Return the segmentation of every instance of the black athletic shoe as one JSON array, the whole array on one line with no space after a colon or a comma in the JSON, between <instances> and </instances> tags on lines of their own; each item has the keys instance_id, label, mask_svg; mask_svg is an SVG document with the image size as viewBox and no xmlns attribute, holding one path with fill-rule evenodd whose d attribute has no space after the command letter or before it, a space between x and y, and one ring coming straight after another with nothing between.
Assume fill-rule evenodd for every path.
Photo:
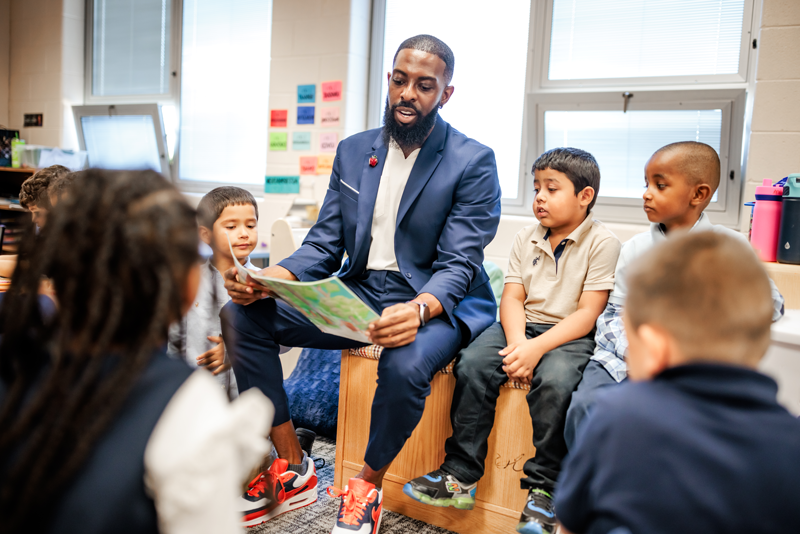
<instances>
[{"instance_id":1,"label":"black athletic shoe","mask_svg":"<svg viewBox=\"0 0 800 534\"><path fill-rule=\"evenodd\" d=\"M552 495L548 492L539 488L535 488L530 490L526 504L522 512L521 517L516 530L523 534L554 534L557 522L554 508Z\"/></svg>"},{"instance_id":2,"label":"black athletic shoe","mask_svg":"<svg viewBox=\"0 0 800 534\"><path fill-rule=\"evenodd\" d=\"M313 431L307 429L301 428L297 428L296 433L297 437L302 449L308 457L312 457L312 450L316 435Z\"/></svg>"},{"instance_id":3,"label":"black athletic shoe","mask_svg":"<svg viewBox=\"0 0 800 534\"><path fill-rule=\"evenodd\" d=\"M413 499L426 504L441 507L447 507L451 506L455 508L469 510L473 509L475 502L475 496L477 483L466 485L459 481L453 476L439 469L431 473L414 479L404 485L403 492Z\"/></svg>"}]
</instances>

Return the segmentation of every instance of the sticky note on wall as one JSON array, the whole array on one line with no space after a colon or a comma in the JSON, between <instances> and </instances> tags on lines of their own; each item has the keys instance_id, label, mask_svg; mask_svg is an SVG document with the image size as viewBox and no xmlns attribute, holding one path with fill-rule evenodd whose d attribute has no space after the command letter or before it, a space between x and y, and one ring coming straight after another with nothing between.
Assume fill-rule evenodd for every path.
<instances>
[{"instance_id":1,"label":"sticky note on wall","mask_svg":"<svg viewBox=\"0 0 800 534\"><path fill-rule=\"evenodd\" d=\"M298 85L297 90L297 103L302 104L315 103L315 85L311 84L309 85Z\"/></svg>"},{"instance_id":2,"label":"sticky note on wall","mask_svg":"<svg viewBox=\"0 0 800 534\"><path fill-rule=\"evenodd\" d=\"M328 132L324 133L320 133L320 152L335 152L338 143L337 138L337 133L333 132Z\"/></svg>"},{"instance_id":3,"label":"sticky note on wall","mask_svg":"<svg viewBox=\"0 0 800 534\"><path fill-rule=\"evenodd\" d=\"M332 172L332 167L334 159L334 155L322 155L318 156L317 161L317 174L322 175L330 175Z\"/></svg>"},{"instance_id":4,"label":"sticky note on wall","mask_svg":"<svg viewBox=\"0 0 800 534\"><path fill-rule=\"evenodd\" d=\"M292 150L311 150L311 132L293 132L292 137Z\"/></svg>"},{"instance_id":5,"label":"sticky note on wall","mask_svg":"<svg viewBox=\"0 0 800 534\"><path fill-rule=\"evenodd\" d=\"M286 127L288 118L288 110L284 109L275 109L271 111L271 116L270 125L273 127Z\"/></svg>"},{"instance_id":6,"label":"sticky note on wall","mask_svg":"<svg viewBox=\"0 0 800 534\"><path fill-rule=\"evenodd\" d=\"M270 151L286 151L288 142L288 134L285 132L270 132L269 137L269 147Z\"/></svg>"},{"instance_id":7,"label":"sticky note on wall","mask_svg":"<svg viewBox=\"0 0 800 534\"><path fill-rule=\"evenodd\" d=\"M300 175L315 175L317 172L317 156L305 156L300 158Z\"/></svg>"},{"instance_id":8,"label":"sticky note on wall","mask_svg":"<svg viewBox=\"0 0 800 534\"><path fill-rule=\"evenodd\" d=\"M334 101L338 101L342 99L342 81L330 81L328 82L324 82L321 84L323 97L322 100L324 102Z\"/></svg>"},{"instance_id":9,"label":"sticky note on wall","mask_svg":"<svg viewBox=\"0 0 800 534\"><path fill-rule=\"evenodd\" d=\"M300 176L265 176L265 185L264 192L267 193L292 194L292 193L297 194L300 192Z\"/></svg>"},{"instance_id":10,"label":"sticky note on wall","mask_svg":"<svg viewBox=\"0 0 800 534\"><path fill-rule=\"evenodd\" d=\"M315 108L314 106L297 106L297 125L306 124L314 124Z\"/></svg>"},{"instance_id":11,"label":"sticky note on wall","mask_svg":"<svg viewBox=\"0 0 800 534\"><path fill-rule=\"evenodd\" d=\"M320 108L321 125L324 127L335 127L339 125L340 114L339 113L339 106L333 107L326 107Z\"/></svg>"}]
</instances>

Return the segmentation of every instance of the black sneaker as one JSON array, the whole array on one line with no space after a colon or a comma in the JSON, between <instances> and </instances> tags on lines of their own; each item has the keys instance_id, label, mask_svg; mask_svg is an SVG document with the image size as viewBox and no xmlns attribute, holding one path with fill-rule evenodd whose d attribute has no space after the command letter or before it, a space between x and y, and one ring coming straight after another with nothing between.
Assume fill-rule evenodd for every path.
<instances>
[{"instance_id":1,"label":"black sneaker","mask_svg":"<svg viewBox=\"0 0 800 534\"><path fill-rule=\"evenodd\" d=\"M446 507L451 506L455 508L469 510L474 508L477 482L470 485L464 484L443 470L439 469L433 472L410 481L403 487L403 492L414 500L427 504L440 507Z\"/></svg>"},{"instance_id":2,"label":"black sneaker","mask_svg":"<svg viewBox=\"0 0 800 534\"><path fill-rule=\"evenodd\" d=\"M523 534L554 534L557 521L556 519L552 495L548 492L539 488L535 488L530 490L526 504L522 512L521 517L516 530Z\"/></svg>"},{"instance_id":3,"label":"black sneaker","mask_svg":"<svg viewBox=\"0 0 800 534\"><path fill-rule=\"evenodd\" d=\"M296 428L296 434L302 450L310 457L312 456L312 451L313 445L315 441L316 436L315 432L307 429L301 428Z\"/></svg>"}]
</instances>

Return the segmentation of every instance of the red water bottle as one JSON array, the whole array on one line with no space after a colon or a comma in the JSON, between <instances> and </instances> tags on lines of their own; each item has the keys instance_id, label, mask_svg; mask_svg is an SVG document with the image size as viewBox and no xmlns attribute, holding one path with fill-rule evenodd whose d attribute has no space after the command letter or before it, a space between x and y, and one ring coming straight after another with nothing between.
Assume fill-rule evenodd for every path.
<instances>
[{"instance_id":1,"label":"red water bottle","mask_svg":"<svg viewBox=\"0 0 800 534\"><path fill-rule=\"evenodd\" d=\"M751 242L760 260L767 262L775 262L781 220L783 188L774 186L770 180L764 180L763 185L756 188L756 200L753 215L751 238Z\"/></svg>"}]
</instances>

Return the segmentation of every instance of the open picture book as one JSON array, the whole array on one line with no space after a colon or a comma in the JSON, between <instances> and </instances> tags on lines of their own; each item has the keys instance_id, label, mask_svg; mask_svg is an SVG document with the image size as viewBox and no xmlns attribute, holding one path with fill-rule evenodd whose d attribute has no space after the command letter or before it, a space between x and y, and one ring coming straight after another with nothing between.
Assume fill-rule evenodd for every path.
<instances>
[{"instance_id":1,"label":"open picture book","mask_svg":"<svg viewBox=\"0 0 800 534\"><path fill-rule=\"evenodd\" d=\"M367 305L336 276L322 280L310 282L290 281L263 276L243 266L235 256L228 237L231 255L237 269L239 281L244 284L250 281L264 286L278 298L301 313L323 332L352 340L369 343L366 333L370 323L379 319L379 315Z\"/></svg>"}]
</instances>

